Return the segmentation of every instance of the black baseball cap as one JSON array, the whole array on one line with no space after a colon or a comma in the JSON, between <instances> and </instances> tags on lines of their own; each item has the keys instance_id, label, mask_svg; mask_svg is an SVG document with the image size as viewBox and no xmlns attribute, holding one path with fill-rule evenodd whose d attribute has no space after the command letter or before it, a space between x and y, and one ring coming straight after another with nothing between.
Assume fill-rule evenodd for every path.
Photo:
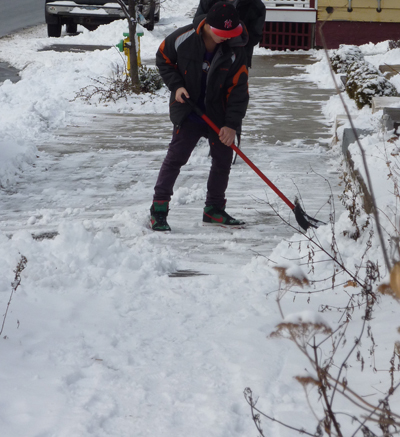
<instances>
[{"instance_id":1,"label":"black baseball cap","mask_svg":"<svg viewBox=\"0 0 400 437\"><path fill-rule=\"evenodd\" d=\"M226 2L221 1L213 5L209 11L206 18L206 23L210 25L210 27L214 34L220 37L226 38L230 38L238 36L242 33L243 29L240 23L239 16L236 9L232 3Z\"/></svg>"}]
</instances>

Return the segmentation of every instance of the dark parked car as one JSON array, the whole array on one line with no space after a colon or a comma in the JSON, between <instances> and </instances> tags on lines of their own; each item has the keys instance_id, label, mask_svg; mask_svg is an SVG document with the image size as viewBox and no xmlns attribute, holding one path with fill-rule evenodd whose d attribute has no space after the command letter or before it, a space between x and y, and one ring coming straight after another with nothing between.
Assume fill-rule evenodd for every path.
<instances>
[{"instance_id":1,"label":"dark parked car","mask_svg":"<svg viewBox=\"0 0 400 437\"><path fill-rule=\"evenodd\" d=\"M95 30L100 24L107 24L117 19L123 19L125 16L117 0L75 0L71 1L53 0L45 0L45 16L49 37L59 37L61 34L62 26L66 24L66 29L67 33L76 33L78 23L90 30ZM146 21L142 24L149 30L153 30L155 22L158 22L160 18L160 0L137 0L138 8ZM123 0L128 7L129 0Z\"/></svg>"}]
</instances>

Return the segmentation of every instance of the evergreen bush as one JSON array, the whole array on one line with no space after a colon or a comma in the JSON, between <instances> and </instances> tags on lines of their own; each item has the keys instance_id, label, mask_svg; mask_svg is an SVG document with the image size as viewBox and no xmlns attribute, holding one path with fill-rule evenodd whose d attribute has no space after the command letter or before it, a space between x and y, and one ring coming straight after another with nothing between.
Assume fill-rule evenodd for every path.
<instances>
[{"instance_id":1,"label":"evergreen bush","mask_svg":"<svg viewBox=\"0 0 400 437\"><path fill-rule=\"evenodd\" d=\"M331 58L332 69L337 73L347 75L346 90L350 98L354 99L359 109L367 105L371 106L373 96L398 96L395 86L382 75L376 67L366 61L359 47L355 46L341 46L334 54Z\"/></svg>"},{"instance_id":2,"label":"evergreen bush","mask_svg":"<svg viewBox=\"0 0 400 437\"><path fill-rule=\"evenodd\" d=\"M397 90L392 83L387 80L373 65L363 60L352 62L347 71L347 75L346 90L350 98L354 99L359 109L367 105L371 106L373 96L398 96Z\"/></svg>"},{"instance_id":3,"label":"evergreen bush","mask_svg":"<svg viewBox=\"0 0 400 437\"><path fill-rule=\"evenodd\" d=\"M394 50L392 49L400 48L400 40L394 41L396 40L390 40L389 43L389 50Z\"/></svg>"},{"instance_id":4,"label":"evergreen bush","mask_svg":"<svg viewBox=\"0 0 400 437\"><path fill-rule=\"evenodd\" d=\"M363 60L364 56L359 48L355 46L341 46L335 53L332 57L331 60L332 67L335 73L340 73L347 74L348 69L354 62Z\"/></svg>"},{"instance_id":5,"label":"evergreen bush","mask_svg":"<svg viewBox=\"0 0 400 437\"><path fill-rule=\"evenodd\" d=\"M162 88L163 84L163 81L159 73L158 69L154 68L149 68L145 65L141 65L138 72L139 74L140 86L141 92L148 93L153 93L158 90Z\"/></svg>"}]
</instances>

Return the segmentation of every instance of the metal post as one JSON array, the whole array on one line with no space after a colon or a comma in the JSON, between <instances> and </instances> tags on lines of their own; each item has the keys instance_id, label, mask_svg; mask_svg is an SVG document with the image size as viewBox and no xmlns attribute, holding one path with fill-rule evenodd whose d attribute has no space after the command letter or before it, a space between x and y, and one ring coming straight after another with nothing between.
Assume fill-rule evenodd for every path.
<instances>
[{"instance_id":1,"label":"metal post","mask_svg":"<svg viewBox=\"0 0 400 437\"><path fill-rule=\"evenodd\" d=\"M352 6L352 0L348 0L348 12L352 12L353 11Z\"/></svg>"}]
</instances>

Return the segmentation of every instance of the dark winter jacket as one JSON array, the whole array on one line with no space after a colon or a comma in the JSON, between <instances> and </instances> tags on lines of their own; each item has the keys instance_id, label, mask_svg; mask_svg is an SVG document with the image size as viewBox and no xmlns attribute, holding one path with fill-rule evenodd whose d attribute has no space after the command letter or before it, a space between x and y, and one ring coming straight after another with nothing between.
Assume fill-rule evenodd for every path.
<instances>
[{"instance_id":1,"label":"dark winter jacket","mask_svg":"<svg viewBox=\"0 0 400 437\"><path fill-rule=\"evenodd\" d=\"M234 3L241 21L243 21L247 29L249 36L249 41L245 48L248 61L247 62L248 67L251 67L253 48L262 40L262 36L266 14L266 9L262 0L238 0ZM195 17L202 15L207 14L211 7L211 6L221 0L200 0L198 8L196 12Z\"/></svg>"},{"instance_id":2,"label":"dark winter jacket","mask_svg":"<svg viewBox=\"0 0 400 437\"><path fill-rule=\"evenodd\" d=\"M219 128L226 126L240 132L241 124L246 112L248 101L248 71L246 65L246 55L243 47L247 41L247 33L244 28L242 35L219 44L211 64L208 74L205 100L206 114ZM201 93L202 64L206 50L202 35L205 17L198 17L193 23L175 31L162 42L156 54L156 64L165 83L171 92L170 107L170 117L173 124L180 126L192 110L188 103L180 103L175 100L176 90L181 87L186 88L193 102L197 102ZM215 133L210 129L210 138L215 138Z\"/></svg>"}]
</instances>

